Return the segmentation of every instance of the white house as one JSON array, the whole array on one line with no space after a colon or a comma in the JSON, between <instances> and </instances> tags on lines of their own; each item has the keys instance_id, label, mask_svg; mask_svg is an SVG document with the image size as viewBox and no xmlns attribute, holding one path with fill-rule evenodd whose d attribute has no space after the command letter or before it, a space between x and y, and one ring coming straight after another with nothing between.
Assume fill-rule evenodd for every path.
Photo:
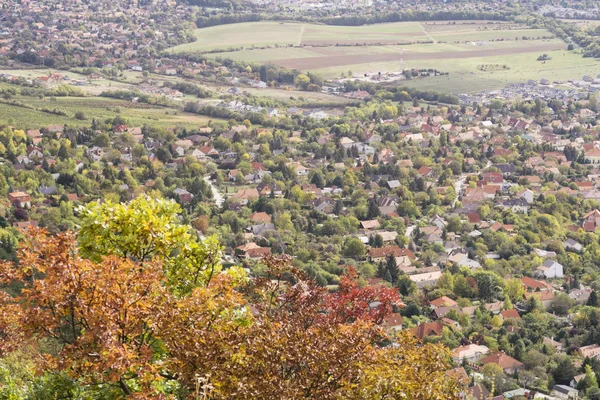
<instances>
[{"instance_id":1,"label":"white house","mask_svg":"<svg viewBox=\"0 0 600 400\"><path fill-rule=\"evenodd\" d=\"M546 278L562 278L564 275L563 271L564 269L562 265L554 260L548 259L543 264L543 265L537 268L536 273Z\"/></svg>"},{"instance_id":2,"label":"white house","mask_svg":"<svg viewBox=\"0 0 600 400\"><path fill-rule=\"evenodd\" d=\"M489 353L489 348L483 345L469 344L470 345L462 346L457 348L452 351L452 358L456 364L461 364L465 360L472 363L477 361L482 358Z\"/></svg>"},{"instance_id":3,"label":"white house","mask_svg":"<svg viewBox=\"0 0 600 400\"><path fill-rule=\"evenodd\" d=\"M534 198L535 196L534 192L529 189L527 189L520 193L520 197L524 199L525 199L528 204L532 204L534 202Z\"/></svg>"}]
</instances>

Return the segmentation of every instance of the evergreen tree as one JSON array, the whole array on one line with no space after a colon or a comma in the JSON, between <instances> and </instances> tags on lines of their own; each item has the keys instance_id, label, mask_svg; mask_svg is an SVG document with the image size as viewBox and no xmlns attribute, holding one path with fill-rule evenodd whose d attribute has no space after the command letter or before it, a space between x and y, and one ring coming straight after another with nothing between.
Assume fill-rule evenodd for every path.
<instances>
[{"instance_id":1,"label":"evergreen tree","mask_svg":"<svg viewBox=\"0 0 600 400\"><path fill-rule=\"evenodd\" d=\"M380 211L375 199L370 199L368 203L368 207L367 216L368 219L373 219L379 216L380 215Z\"/></svg>"},{"instance_id":2,"label":"evergreen tree","mask_svg":"<svg viewBox=\"0 0 600 400\"><path fill-rule=\"evenodd\" d=\"M595 290L592 290L588 299L587 304L588 306L597 307L598 305L598 298L597 294Z\"/></svg>"},{"instance_id":3,"label":"evergreen tree","mask_svg":"<svg viewBox=\"0 0 600 400\"><path fill-rule=\"evenodd\" d=\"M399 274L400 272L393 254L391 254L387 256L386 261L386 269L390 274L391 280L389 281L393 284L398 281Z\"/></svg>"}]
</instances>

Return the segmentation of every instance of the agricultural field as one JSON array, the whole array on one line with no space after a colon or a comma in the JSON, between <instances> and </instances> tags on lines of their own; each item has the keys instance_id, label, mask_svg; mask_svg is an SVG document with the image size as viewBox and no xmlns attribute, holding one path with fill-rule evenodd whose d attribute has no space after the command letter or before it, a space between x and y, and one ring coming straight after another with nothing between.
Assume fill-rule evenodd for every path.
<instances>
[{"instance_id":1,"label":"agricultural field","mask_svg":"<svg viewBox=\"0 0 600 400\"><path fill-rule=\"evenodd\" d=\"M356 27L345 27L295 23L260 22L229 25L196 30L197 42L173 48L173 51L192 51L205 52L209 50L235 48L235 51L208 53L212 57L230 58L241 61L276 64L292 69L316 72L328 79L358 73L395 72L408 68L423 69L437 69L450 75L401 82L415 87L460 93L499 88L508 84L543 78L551 80L581 79L583 75L597 75L600 70L600 62L593 59L584 59L575 51L566 52L566 44L544 29L531 29L515 23L492 21L429 21L381 24ZM552 59L541 63L536 58L544 52ZM481 68L482 65L498 65L498 68ZM270 29L274 30L272 35L263 34Z\"/></svg>"},{"instance_id":2,"label":"agricultural field","mask_svg":"<svg viewBox=\"0 0 600 400\"><path fill-rule=\"evenodd\" d=\"M15 100L20 101L35 109L27 108L0 102L0 124L5 123L30 129L54 125L89 126L93 118L100 120L110 119L120 116L126 119L131 126L140 126L147 124L162 128L185 127L189 128L201 126L205 126L210 119L215 120L219 118L212 118L186 113L170 108L154 106L113 99L93 97L86 97L82 98L70 97L46 98L42 99L29 97L16 96ZM55 109L65 112L67 116L58 115L42 111L40 109ZM79 120L74 117L77 111L83 112L86 120Z\"/></svg>"}]
</instances>

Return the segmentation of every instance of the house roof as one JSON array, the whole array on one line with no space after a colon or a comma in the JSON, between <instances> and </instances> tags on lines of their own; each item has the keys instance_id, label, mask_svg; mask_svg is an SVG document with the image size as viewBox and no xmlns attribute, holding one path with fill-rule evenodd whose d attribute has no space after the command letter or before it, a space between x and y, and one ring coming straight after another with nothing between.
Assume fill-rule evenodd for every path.
<instances>
[{"instance_id":1,"label":"house roof","mask_svg":"<svg viewBox=\"0 0 600 400\"><path fill-rule=\"evenodd\" d=\"M458 303L452 299L446 296L443 296L438 298L431 301L430 300L430 305L437 307L450 306L454 306L458 305Z\"/></svg>"},{"instance_id":2,"label":"house roof","mask_svg":"<svg viewBox=\"0 0 600 400\"><path fill-rule=\"evenodd\" d=\"M520 319L520 316L516 309L511 309L509 310L505 310L501 312L502 317L505 319Z\"/></svg>"},{"instance_id":3,"label":"house roof","mask_svg":"<svg viewBox=\"0 0 600 400\"><path fill-rule=\"evenodd\" d=\"M416 327L410 329L409 332L410 332L420 339L422 339L427 336L437 336L441 335L444 326L442 322L437 321L435 322L426 322L422 323Z\"/></svg>"},{"instance_id":4,"label":"house roof","mask_svg":"<svg viewBox=\"0 0 600 400\"><path fill-rule=\"evenodd\" d=\"M519 369L525 366L524 364L502 352L498 352L496 353L481 359L479 362L485 365L490 363L498 365L504 370L511 369Z\"/></svg>"},{"instance_id":5,"label":"house roof","mask_svg":"<svg viewBox=\"0 0 600 400\"><path fill-rule=\"evenodd\" d=\"M383 322L386 327L390 327L399 326L403 324L403 320L402 316L398 313L392 313L385 317Z\"/></svg>"},{"instance_id":6,"label":"house roof","mask_svg":"<svg viewBox=\"0 0 600 400\"><path fill-rule=\"evenodd\" d=\"M407 256L412 259L415 259L415 255L411 250L398 247L399 246L388 246L384 247L378 248L373 248L369 249L369 256L372 258L378 258L385 257L389 255L393 255L394 257Z\"/></svg>"},{"instance_id":7,"label":"house roof","mask_svg":"<svg viewBox=\"0 0 600 400\"><path fill-rule=\"evenodd\" d=\"M529 277L522 277L521 280L524 286L525 285L528 289L537 290L545 290L550 288L550 286L544 281L539 281Z\"/></svg>"}]
</instances>

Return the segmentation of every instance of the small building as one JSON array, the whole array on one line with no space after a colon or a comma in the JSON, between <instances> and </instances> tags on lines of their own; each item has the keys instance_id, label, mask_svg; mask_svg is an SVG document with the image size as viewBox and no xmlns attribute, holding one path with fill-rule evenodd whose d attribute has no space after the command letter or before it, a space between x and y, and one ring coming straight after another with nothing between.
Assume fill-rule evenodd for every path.
<instances>
[{"instance_id":1,"label":"small building","mask_svg":"<svg viewBox=\"0 0 600 400\"><path fill-rule=\"evenodd\" d=\"M563 271L564 271L563 265L554 260L548 259L541 266L536 269L536 274L542 277L549 278L562 278L564 275Z\"/></svg>"},{"instance_id":2,"label":"small building","mask_svg":"<svg viewBox=\"0 0 600 400\"><path fill-rule=\"evenodd\" d=\"M468 344L470 345L461 346L453 350L452 351L452 358L456 364L460 364L464 361L471 363L479 361L481 359L489 353L489 349L487 346L474 344Z\"/></svg>"},{"instance_id":3,"label":"small building","mask_svg":"<svg viewBox=\"0 0 600 400\"><path fill-rule=\"evenodd\" d=\"M524 368L524 364L502 352L497 352L478 361L483 365L488 364L495 364L501 367L505 373L511 375L520 370Z\"/></svg>"},{"instance_id":4,"label":"small building","mask_svg":"<svg viewBox=\"0 0 600 400\"><path fill-rule=\"evenodd\" d=\"M18 192L12 192L8 194L9 201L10 201L13 206L21 208L30 207L31 207L31 199L30 195L24 192L16 191Z\"/></svg>"},{"instance_id":5,"label":"small building","mask_svg":"<svg viewBox=\"0 0 600 400\"><path fill-rule=\"evenodd\" d=\"M569 400L577 400L579 397L579 392L578 390L565 385L555 385L552 390L551 395L552 395L560 399Z\"/></svg>"}]
</instances>

